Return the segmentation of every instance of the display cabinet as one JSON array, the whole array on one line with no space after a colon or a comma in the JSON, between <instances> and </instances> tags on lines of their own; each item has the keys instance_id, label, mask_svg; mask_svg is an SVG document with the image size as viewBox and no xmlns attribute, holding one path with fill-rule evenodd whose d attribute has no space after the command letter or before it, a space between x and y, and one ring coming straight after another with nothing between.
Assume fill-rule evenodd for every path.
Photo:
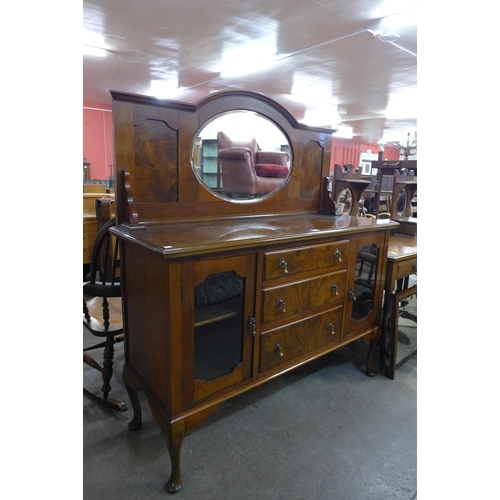
<instances>
[{"instance_id":1,"label":"display cabinet","mask_svg":"<svg viewBox=\"0 0 500 500\"><path fill-rule=\"evenodd\" d=\"M135 414L128 427L138 430L142 421L138 392L143 391L164 436L171 462L171 472L165 488L174 493L181 488L180 449L187 432L214 412L222 402L360 338L368 341L366 373L373 376L373 353L380 336L382 295L390 230L398 223L344 215L335 216L335 202L328 188L332 130L302 126L281 106L264 96L250 92L234 91L215 94L195 104L156 100L112 91L117 173L116 211L118 225L111 231L122 240L122 287L125 336L125 363L123 376ZM263 196L236 200L227 198L204 182L193 158L206 123L215 128L219 117L240 112L239 121L256 114L270 123L264 139L271 141L276 127L276 151L286 147L291 157L289 173L275 190ZM249 126L248 133L255 137L264 126L260 123L257 131Z\"/></svg>"}]
</instances>

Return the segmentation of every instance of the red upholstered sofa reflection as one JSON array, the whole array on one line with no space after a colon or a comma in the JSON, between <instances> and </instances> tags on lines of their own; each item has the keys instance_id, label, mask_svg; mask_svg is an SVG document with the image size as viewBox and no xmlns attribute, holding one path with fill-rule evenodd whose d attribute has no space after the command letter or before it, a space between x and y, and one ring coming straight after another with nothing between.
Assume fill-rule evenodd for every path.
<instances>
[{"instance_id":1,"label":"red upholstered sofa reflection","mask_svg":"<svg viewBox=\"0 0 500 500\"><path fill-rule=\"evenodd\" d=\"M289 173L287 163L289 156L288 152L272 151L259 151L255 138L251 137L247 139L232 139L222 131L217 134L218 154L220 162L223 188L224 194L234 197L252 197L266 195L278 189L285 181Z\"/></svg>"}]
</instances>

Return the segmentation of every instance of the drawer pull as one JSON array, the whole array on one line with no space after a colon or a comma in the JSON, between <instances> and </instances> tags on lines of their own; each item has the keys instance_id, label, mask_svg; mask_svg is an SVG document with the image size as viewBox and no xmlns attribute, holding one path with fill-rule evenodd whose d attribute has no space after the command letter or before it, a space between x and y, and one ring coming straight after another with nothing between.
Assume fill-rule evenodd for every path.
<instances>
[{"instance_id":1,"label":"drawer pull","mask_svg":"<svg viewBox=\"0 0 500 500\"><path fill-rule=\"evenodd\" d=\"M331 322L330 322L327 327L331 335L335 335L334 326L335 325Z\"/></svg>"},{"instance_id":2,"label":"drawer pull","mask_svg":"<svg viewBox=\"0 0 500 500\"><path fill-rule=\"evenodd\" d=\"M285 275L289 274L288 273L287 266L287 262L285 258L281 258L279 262L279 266L282 270L283 269Z\"/></svg>"},{"instance_id":3,"label":"drawer pull","mask_svg":"<svg viewBox=\"0 0 500 500\"><path fill-rule=\"evenodd\" d=\"M341 251L337 248L334 254L334 258L336 259L338 263L340 263L342 262L342 258Z\"/></svg>"},{"instance_id":4,"label":"drawer pull","mask_svg":"<svg viewBox=\"0 0 500 500\"><path fill-rule=\"evenodd\" d=\"M285 308L285 302L283 298L280 298L277 302L277 304L280 309L283 315L286 311Z\"/></svg>"},{"instance_id":5,"label":"drawer pull","mask_svg":"<svg viewBox=\"0 0 500 500\"><path fill-rule=\"evenodd\" d=\"M331 287L331 288L333 291L335 296L338 296L339 295L338 288L339 288L337 284L335 283L333 283Z\"/></svg>"},{"instance_id":6,"label":"drawer pull","mask_svg":"<svg viewBox=\"0 0 500 500\"><path fill-rule=\"evenodd\" d=\"M354 301L355 299L356 301L356 298L353 290L352 287L349 287L348 295L350 299Z\"/></svg>"},{"instance_id":7,"label":"drawer pull","mask_svg":"<svg viewBox=\"0 0 500 500\"><path fill-rule=\"evenodd\" d=\"M256 335L256 331L255 327L256 323L255 318L251 315L250 314L248 320L247 324L249 332L250 333L254 336Z\"/></svg>"},{"instance_id":8,"label":"drawer pull","mask_svg":"<svg viewBox=\"0 0 500 500\"><path fill-rule=\"evenodd\" d=\"M283 353L281 344L279 343L277 343L275 347L275 352L279 357L283 357Z\"/></svg>"}]
</instances>

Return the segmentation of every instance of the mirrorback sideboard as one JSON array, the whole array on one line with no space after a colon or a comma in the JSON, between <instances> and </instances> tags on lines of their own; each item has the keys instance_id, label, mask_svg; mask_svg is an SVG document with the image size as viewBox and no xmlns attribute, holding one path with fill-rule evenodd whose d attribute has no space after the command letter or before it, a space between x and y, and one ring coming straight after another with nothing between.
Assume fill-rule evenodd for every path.
<instances>
[{"instance_id":1,"label":"mirrorback sideboard","mask_svg":"<svg viewBox=\"0 0 500 500\"><path fill-rule=\"evenodd\" d=\"M282 106L262 95L242 90L214 94L195 104L166 101L112 91L116 161L116 227L111 230L120 239L125 337L125 363L123 375L135 414L128 427L138 429L142 423L138 391L143 391L165 439L171 462L171 473L165 487L170 493L181 489L180 449L185 433L212 414L224 401L358 339L369 340L365 373L373 375L373 354L380 334L381 308L389 233L397 222L335 215L335 206L328 188L333 130L307 127L297 122ZM264 196L240 200L226 197L218 182L213 189L204 183L197 168L196 151L203 138L202 129L218 117L235 112L256 113L271 122L288 140L281 148L288 150L290 158L289 173L280 188Z\"/></svg>"}]
</instances>

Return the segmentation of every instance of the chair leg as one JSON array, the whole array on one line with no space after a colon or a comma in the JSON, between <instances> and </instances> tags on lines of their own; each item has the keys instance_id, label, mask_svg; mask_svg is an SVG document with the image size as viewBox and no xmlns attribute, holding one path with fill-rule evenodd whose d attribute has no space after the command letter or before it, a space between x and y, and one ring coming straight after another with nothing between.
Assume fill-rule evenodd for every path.
<instances>
[{"instance_id":1,"label":"chair leg","mask_svg":"<svg viewBox=\"0 0 500 500\"><path fill-rule=\"evenodd\" d=\"M113 372L114 341L113 335L106 338L106 343L104 351L104 359L103 363L102 372L103 385L101 389L104 399L108 399L108 395L111 390L110 382Z\"/></svg>"},{"instance_id":2,"label":"chair leg","mask_svg":"<svg viewBox=\"0 0 500 500\"><path fill-rule=\"evenodd\" d=\"M91 356L84 352L83 355L83 361L88 365L96 369L101 372L102 372L102 368Z\"/></svg>"},{"instance_id":3,"label":"chair leg","mask_svg":"<svg viewBox=\"0 0 500 500\"><path fill-rule=\"evenodd\" d=\"M123 412L127 411L128 408L124 402L109 398L105 399L99 395L90 391L83 386L83 393L89 397L105 407L109 408L116 411Z\"/></svg>"}]
</instances>

